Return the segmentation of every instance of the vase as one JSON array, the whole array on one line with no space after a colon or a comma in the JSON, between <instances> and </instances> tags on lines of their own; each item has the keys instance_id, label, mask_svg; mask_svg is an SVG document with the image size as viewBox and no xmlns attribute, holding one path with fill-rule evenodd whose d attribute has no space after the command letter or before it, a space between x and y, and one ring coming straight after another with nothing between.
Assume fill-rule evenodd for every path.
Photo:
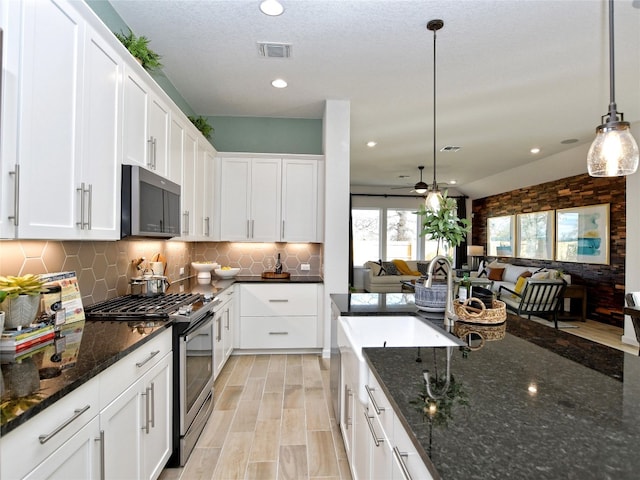
<instances>
[{"instance_id":1,"label":"vase","mask_svg":"<svg viewBox=\"0 0 640 480\"><path fill-rule=\"evenodd\" d=\"M0 305L0 309L5 312L5 329L14 329L20 327L27 326L34 322L39 307L40 299L40 295L28 295L19 295L14 298L6 298Z\"/></svg>"}]
</instances>

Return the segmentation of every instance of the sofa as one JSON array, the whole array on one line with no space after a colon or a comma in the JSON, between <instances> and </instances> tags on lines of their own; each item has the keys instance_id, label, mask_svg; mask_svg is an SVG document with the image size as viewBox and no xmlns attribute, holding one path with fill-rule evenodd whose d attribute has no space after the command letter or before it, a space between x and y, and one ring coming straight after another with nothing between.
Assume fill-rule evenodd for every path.
<instances>
[{"instance_id":1,"label":"sofa","mask_svg":"<svg viewBox=\"0 0 640 480\"><path fill-rule=\"evenodd\" d=\"M382 262L381 266L379 262L369 261L364 264L365 269L363 281L364 285L364 291L372 293L398 293L402 291L402 281L414 281L420 277L419 267L417 261L406 261L407 266L418 274L410 275L397 274L393 272L388 272L384 267L393 262ZM424 268L421 264L420 268Z\"/></svg>"}]
</instances>

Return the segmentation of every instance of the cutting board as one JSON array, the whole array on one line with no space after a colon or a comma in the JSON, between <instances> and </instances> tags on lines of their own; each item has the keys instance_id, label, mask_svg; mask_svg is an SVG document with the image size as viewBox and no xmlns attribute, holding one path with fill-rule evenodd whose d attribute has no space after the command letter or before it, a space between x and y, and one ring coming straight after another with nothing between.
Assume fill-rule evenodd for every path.
<instances>
[{"instance_id":1,"label":"cutting board","mask_svg":"<svg viewBox=\"0 0 640 480\"><path fill-rule=\"evenodd\" d=\"M152 258L151 262L162 262L164 267L163 270L163 274L166 274L167 270L167 264L166 257L160 253L156 253Z\"/></svg>"}]
</instances>

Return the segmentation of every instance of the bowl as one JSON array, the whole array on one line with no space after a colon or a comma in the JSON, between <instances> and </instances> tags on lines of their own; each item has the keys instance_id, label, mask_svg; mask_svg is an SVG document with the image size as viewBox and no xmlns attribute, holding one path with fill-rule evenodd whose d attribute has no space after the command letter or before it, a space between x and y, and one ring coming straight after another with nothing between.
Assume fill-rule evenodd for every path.
<instances>
[{"instance_id":1,"label":"bowl","mask_svg":"<svg viewBox=\"0 0 640 480\"><path fill-rule=\"evenodd\" d=\"M216 268L215 270L215 274L219 277L225 279L232 278L236 276L240 270L240 268L234 268L223 270L220 268Z\"/></svg>"},{"instance_id":2,"label":"bowl","mask_svg":"<svg viewBox=\"0 0 640 480\"><path fill-rule=\"evenodd\" d=\"M220 267L219 263L213 262L192 262L191 265L198 273L198 278L211 278L211 271Z\"/></svg>"}]
</instances>

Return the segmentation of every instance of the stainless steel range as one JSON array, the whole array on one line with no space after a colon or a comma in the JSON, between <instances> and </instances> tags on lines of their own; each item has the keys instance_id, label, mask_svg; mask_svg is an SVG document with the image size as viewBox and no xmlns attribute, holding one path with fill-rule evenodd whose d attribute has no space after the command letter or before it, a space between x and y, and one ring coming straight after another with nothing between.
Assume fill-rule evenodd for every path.
<instances>
[{"instance_id":1,"label":"stainless steel range","mask_svg":"<svg viewBox=\"0 0 640 480\"><path fill-rule=\"evenodd\" d=\"M173 321L173 375L174 379L173 398L173 453L168 464L172 466L184 466L213 409L213 353L214 343L213 320L213 308L218 300L196 294L180 293L173 293L150 297L130 295L119 297L95 304L86 308L85 313L87 320L118 321L127 321L132 323L154 321Z\"/></svg>"}]
</instances>

